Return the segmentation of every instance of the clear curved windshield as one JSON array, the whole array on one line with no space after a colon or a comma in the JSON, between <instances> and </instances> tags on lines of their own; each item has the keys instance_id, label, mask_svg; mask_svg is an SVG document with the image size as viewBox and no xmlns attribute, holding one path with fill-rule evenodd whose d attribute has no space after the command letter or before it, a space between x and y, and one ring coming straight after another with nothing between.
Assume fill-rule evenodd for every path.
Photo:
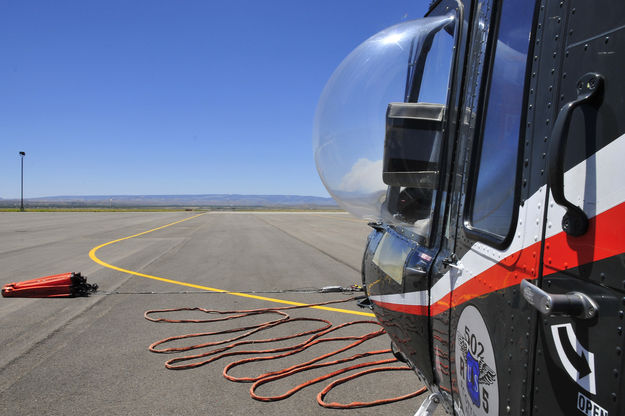
<instances>
[{"instance_id":1,"label":"clear curved windshield","mask_svg":"<svg viewBox=\"0 0 625 416\"><path fill-rule=\"evenodd\" d=\"M435 190L426 191L389 185L389 180L383 180L385 138L387 126L387 111L392 103L427 103L441 107L446 106L454 46L455 12L444 16L428 17L392 26L373 36L356 48L338 67L324 88L316 112L313 136L314 155L319 174L328 191L340 206L354 215L368 220L400 223L417 229L424 226L423 221L428 220ZM414 200L420 200L420 209L426 212L419 215L403 215L398 212L397 204L410 204Z\"/></svg>"}]
</instances>

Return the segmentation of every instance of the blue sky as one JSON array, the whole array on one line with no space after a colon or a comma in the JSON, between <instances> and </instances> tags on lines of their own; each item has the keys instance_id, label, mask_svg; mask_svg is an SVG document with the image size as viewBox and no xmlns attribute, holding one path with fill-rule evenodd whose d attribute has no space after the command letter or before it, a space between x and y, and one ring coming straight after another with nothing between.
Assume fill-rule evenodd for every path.
<instances>
[{"instance_id":1,"label":"blue sky","mask_svg":"<svg viewBox=\"0 0 625 416\"><path fill-rule=\"evenodd\" d=\"M315 108L324 85L336 67L351 50L372 35L390 25L424 16L429 0L298 1L102 0L52 1L0 0L0 198L19 197L20 165L18 151L25 151L24 197L64 195L237 193L244 194L289 194L327 196L314 166L311 139Z\"/></svg>"}]
</instances>

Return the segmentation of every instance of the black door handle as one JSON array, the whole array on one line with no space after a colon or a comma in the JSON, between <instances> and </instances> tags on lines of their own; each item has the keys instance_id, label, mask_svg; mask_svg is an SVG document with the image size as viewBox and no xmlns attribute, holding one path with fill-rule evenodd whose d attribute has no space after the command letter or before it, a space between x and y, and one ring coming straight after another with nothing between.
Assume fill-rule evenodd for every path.
<instances>
[{"instance_id":1,"label":"black door handle","mask_svg":"<svg viewBox=\"0 0 625 416\"><path fill-rule=\"evenodd\" d=\"M576 99L565 104L561 109L556 119L552 133L549 149L548 170L548 180L554 200L558 205L565 207L567 211L562 220L562 229L568 234L574 236L584 235L588 227L588 218L582 209L566 199L564 192L564 173L563 169L564 153L566 147L568 128L573 110L583 104L596 105L602 95L604 82L603 76L597 73L587 73L578 80L577 87L578 95Z\"/></svg>"}]
</instances>

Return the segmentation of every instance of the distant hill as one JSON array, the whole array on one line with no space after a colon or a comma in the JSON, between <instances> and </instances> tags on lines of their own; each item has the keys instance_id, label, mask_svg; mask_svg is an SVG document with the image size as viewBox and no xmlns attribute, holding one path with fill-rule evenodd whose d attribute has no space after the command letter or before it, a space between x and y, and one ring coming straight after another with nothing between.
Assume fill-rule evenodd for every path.
<instances>
[{"instance_id":1,"label":"distant hill","mask_svg":"<svg viewBox=\"0 0 625 416\"><path fill-rule=\"evenodd\" d=\"M286 208L327 208L334 209L339 208L332 198L310 196L288 195L251 195L229 194L202 194L200 195L98 195L76 196L55 196L36 198L28 198L24 200L26 206L59 207L106 207L110 206L117 207L260 207L267 208L271 207ZM0 206L7 207L13 207L20 204L18 199L0 199Z\"/></svg>"}]
</instances>

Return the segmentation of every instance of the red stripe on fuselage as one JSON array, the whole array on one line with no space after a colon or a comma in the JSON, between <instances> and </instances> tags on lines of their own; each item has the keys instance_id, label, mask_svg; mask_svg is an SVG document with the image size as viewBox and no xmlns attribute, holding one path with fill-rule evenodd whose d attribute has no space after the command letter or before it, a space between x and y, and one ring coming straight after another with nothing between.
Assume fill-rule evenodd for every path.
<instances>
[{"instance_id":1,"label":"red stripe on fuselage","mask_svg":"<svg viewBox=\"0 0 625 416\"><path fill-rule=\"evenodd\" d=\"M542 271L545 276L617 255L625 253L625 202L589 219L588 231L582 236L573 237L561 232L545 240L544 266ZM430 306L430 315L434 316L473 299L485 296L495 291L518 285L525 279L530 280L536 279L541 242L537 242L509 256L455 289ZM428 315L428 306L406 305L374 301L379 306L393 311L416 315Z\"/></svg>"},{"instance_id":2,"label":"red stripe on fuselage","mask_svg":"<svg viewBox=\"0 0 625 416\"><path fill-rule=\"evenodd\" d=\"M583 235L578 237L569 236L562 232L546 240L544 257L543 274L545 276L618 255L625 252L625 203L622 203L590 219L587 232Z\"/></svg>"},{"instance_id":3,"label":"red stripe on fuselage","mask_svg":"<svg viewBox=\"0 0 625 416\"><path fill-rule=\"evenodd\" d=\"M398 304L378 301L372 300L375 304L388 310L409 314L416 315L428 315L428 306Z\"/></svg>"}]
</instances>

